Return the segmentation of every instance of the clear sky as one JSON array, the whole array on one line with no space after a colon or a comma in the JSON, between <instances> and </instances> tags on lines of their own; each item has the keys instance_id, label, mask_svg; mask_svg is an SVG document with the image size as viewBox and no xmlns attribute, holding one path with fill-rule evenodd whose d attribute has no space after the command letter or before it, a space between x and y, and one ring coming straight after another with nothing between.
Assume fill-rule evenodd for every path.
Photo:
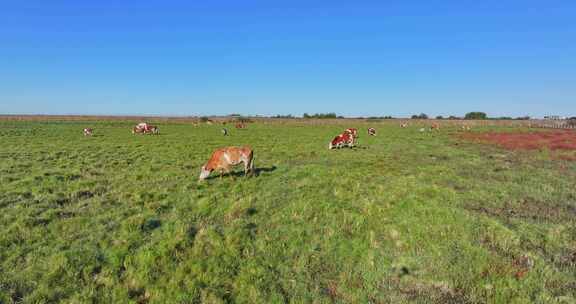
<instances>
[{"instance_id":1,"label":"clear sky","mask_svg":"<svg viewBox=\"0 0 576 304\"><path fill-rule=\"evenodd\" d=\"M432 115L461 115L469 111L484 111L493 116L542 116L546 114L576 115L576 0L495 0L473 1L460 0L352 1L327 0L255 1L251 0L159 1L0 0L0 114L120 114L195 115L241 113L266 115L335 112L342 115L382 115L405 116L422 112Z\"/></svg>"}]
</instances>

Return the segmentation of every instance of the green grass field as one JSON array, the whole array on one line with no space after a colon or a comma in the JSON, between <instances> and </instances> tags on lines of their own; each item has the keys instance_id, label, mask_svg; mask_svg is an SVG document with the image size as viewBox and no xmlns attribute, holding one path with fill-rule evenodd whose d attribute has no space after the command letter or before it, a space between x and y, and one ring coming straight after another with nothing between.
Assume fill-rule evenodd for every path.
<instances>
[{"instance_id":1,"label":"green grass field","mask_svg":"<svg viewBox=\"0 0 576 304\"><path fill-rule=\"evenodd\" d=\"M404 129L390 123L345 125L251 124L246 131L232 129L229 138L220 135L220 125L194 127L190 124L160 124L161 136L130 135L131 122L24 122L0 121L0 303L483 303L576 303L576 163L552 159L547 152L513 152L457 139L456 129L433 133L419 133L416 126ZM216 147L247 144L253 147L258 175L249 179L239 175L198 183L200 168ZM359 148L328 151L328 141L348 126L362 128ZM95 137L82 137L82 127L95 127ZM368 125L378 128L378 137L365 136Z\"/></svg>"}]
</instances>

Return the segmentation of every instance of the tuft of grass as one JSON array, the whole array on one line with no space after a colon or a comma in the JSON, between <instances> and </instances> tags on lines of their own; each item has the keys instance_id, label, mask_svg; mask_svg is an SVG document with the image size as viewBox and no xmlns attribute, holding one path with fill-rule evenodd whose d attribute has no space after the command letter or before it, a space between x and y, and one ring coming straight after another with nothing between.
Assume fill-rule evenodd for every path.
<instances>
[{"instance_id":1,"label":"tuft of grass","mask_svg":"<svg viewBox=\"0 0 576 304\"><path fill-rule=\"evenodd\" d=\"M0 121L0 303L90 302L115 303L359 303L569 303L576 300L576 163L551 158L545 152L515 152L458 140L455 129L446 128L437 133L420 133L417 126L404 129L386 121L349 125L362 130L359 148L327 151L327 142L344 128L341 124L257 123L226 137L220 135L220 126L161 123L161 136L135 136L130 133L131 121L89 122L95 130L95 137L82 137L83 121ZM216 147L247 144L254 148L258 174L254 177L216 178L198 184L199 169ZM364 136L367 126L378 128L378 137ZM478 127L475 131L498 130L502 127Z\"/></svg>"}]
</instances>

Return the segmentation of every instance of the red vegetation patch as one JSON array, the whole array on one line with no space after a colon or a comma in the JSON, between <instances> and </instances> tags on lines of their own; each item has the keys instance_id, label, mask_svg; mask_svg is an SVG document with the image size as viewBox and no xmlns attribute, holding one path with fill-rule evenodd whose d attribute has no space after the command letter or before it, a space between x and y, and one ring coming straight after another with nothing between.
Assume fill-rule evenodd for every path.
<instances>
[{"instance_id":1,"label":"red vegetation patch","mask_svg":"<svg viewBox=\"0 0 576 304\"><path fill-rule=\"evenodd\" d=\"M545 131L537 132L516 133L506 132L470 133L461 136L464 138L497 145L510 150L532 150L547 149L555 151L560 150L576 151L576 132L572 130L555 130L557 131L543 132Z\"/></svg>"}]
</instances>

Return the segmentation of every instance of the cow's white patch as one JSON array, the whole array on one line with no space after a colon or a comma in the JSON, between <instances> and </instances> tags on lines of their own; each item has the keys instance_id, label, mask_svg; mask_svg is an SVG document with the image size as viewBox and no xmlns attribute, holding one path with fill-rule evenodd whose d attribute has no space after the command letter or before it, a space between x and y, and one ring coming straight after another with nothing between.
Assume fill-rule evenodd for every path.
<instances>
[{"instance_id":1,"label":"cow's white patch","mask_svg":"<svg viewBox=\"0 0 576 304\"><path fill-rule=\"evenodd\" d=\"M225 152L223 155L226 160L227 163L229 164L233 164L233 163L229 155L227 155L229 154Z\"/></svg>"}]
</instances>

